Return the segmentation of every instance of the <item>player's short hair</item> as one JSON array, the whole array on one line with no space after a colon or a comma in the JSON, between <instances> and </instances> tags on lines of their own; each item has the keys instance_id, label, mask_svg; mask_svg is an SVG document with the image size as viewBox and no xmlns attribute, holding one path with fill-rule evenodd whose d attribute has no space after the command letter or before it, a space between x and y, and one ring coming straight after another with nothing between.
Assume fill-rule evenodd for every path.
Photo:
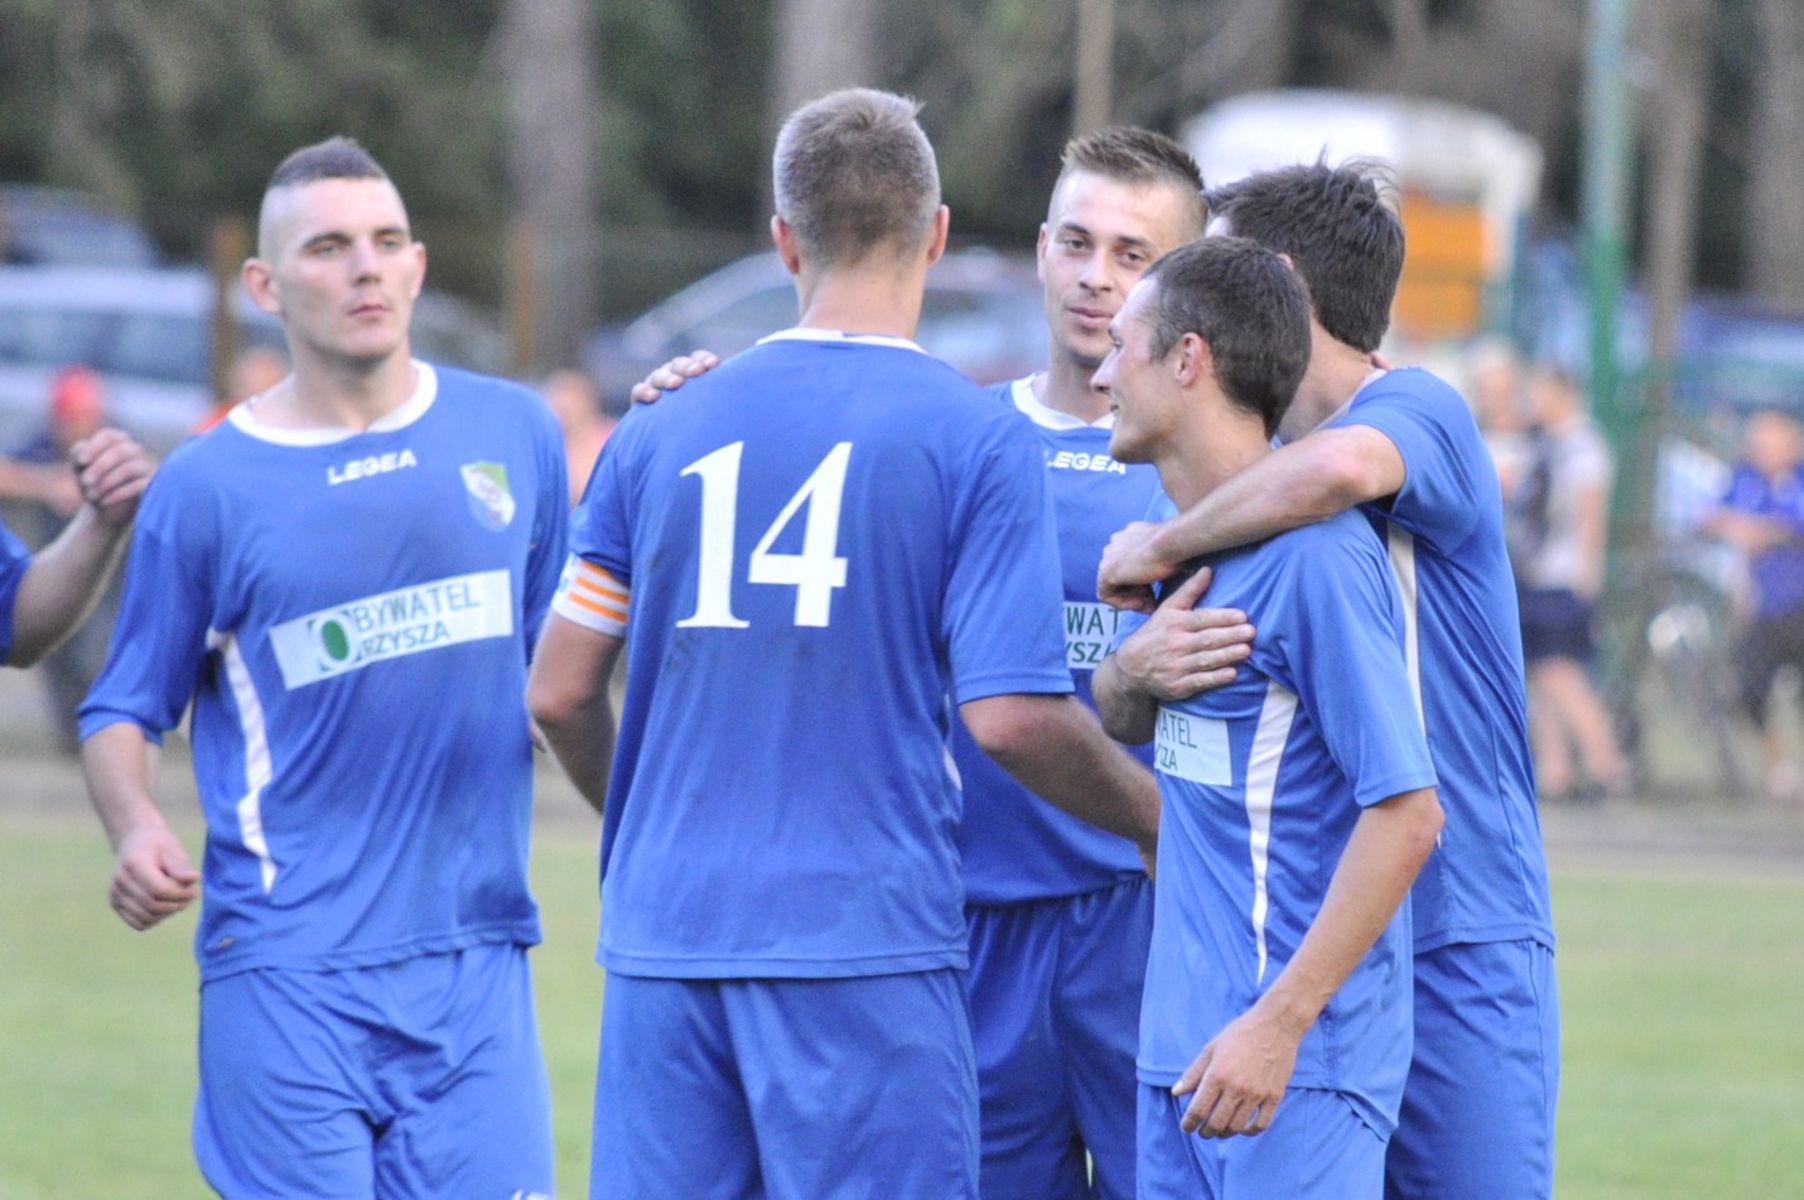
<instances>
[{"instance_id":1,"label":"player's short hair","mask_svg":"<svg viewBox=\"0 0 1804 1200\"><path fill-rule=\"evenodd\" d=\"M276 167L264 191L330 179L368 179L389 180L388 174L372 155L354 139L341 135L295 150Z\"/></svg>"},{"instance_id":2,"label":"player's short hair","mask_svg":"<svg viewBox=\"0 0 1804 1200\"><path fill-rule=\"evenodd\" d=\"M1267 436L1275 434L1307 367L1310 347L1309 302L1303 282L1275 252L1244 237L1222 237L1197 240L1163 255L1148 271L1144 280L1155 282L1150 351L1155 360L1164 358L1186 333L1195 333L1210 347L1217 382L1231 402L1261 417Z\"/></svg>"},{"instance_id":3,"label":"player's short hair","mask_svg":"<svg viewBox=\"0 0 1804 1200\"><path fill-rule=\"evenodd\" d=\"M1167 184L1195 198L1194 229L1200 234L1206 218L1203 176L1193 156L1174 140L1162 134L1141 127L1113 125L1071 138L1062 152L1060 180L1074 171L1083 171L1133 185Z\"/></svg>"},{"instance_id":4,"label":"player's short hair","mask_svg":"<svg viewBox=\"0 0 1804 1200\"><path fill-rule=\"evenodd\" d=\"M1288 257L1308 288L1316 318L1332 337L1364 352L1376 350L1387 328L1404 257L1404 229L1388 198L1392 188L1387 168L1376 160L1353 160L1332 168L1322 161L1264 171L1206 193L1211 217L1225 220L1230 234L1251 239Z\"/></svg>"},{"instance_id":5,"label":"player's short hair","mask_svg":"<svg viewBox=\"0 0 1804 1200\"><path fill-rule=\"evenodd\" d=\"M934 151L916 119L920 107L913 99L862 87L835 92L801 107L785 120L778 135L773 160L775 210L792 229L805 255L821 265L858 263L878 251L891 251L901 258L917 249L928 234L940 202L940 182Z\"/></svg>"}]
</instances>

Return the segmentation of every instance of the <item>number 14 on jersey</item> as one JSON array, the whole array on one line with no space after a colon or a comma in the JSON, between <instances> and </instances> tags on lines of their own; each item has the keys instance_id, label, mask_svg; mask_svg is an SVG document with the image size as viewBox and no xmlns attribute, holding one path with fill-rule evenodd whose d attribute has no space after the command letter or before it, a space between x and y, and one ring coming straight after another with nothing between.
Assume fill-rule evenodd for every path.
<instances>
[{"instance_id":1,"label":"number 14 on jersey","mask_svg":"<svg viewBox=\"0 0 1804 1200\"><path fill-rule=\"evenodd\" d=\"M852 442L840 442L826 455L781 510L753 548L746 569L747 583L795 586L794 625L828 627L833 590L847 586L847 559L836 555L840 516ZM728 444L688 465L679 474L697 476L702 484L696 611L676 624L681 628L748 628L749 623L733 614L731 590L736 568L736 524L739 496L739 478L744 442ZM805 503L807 507L800 554L775 553L771 547Z\"/></svg>"}]
</instances>

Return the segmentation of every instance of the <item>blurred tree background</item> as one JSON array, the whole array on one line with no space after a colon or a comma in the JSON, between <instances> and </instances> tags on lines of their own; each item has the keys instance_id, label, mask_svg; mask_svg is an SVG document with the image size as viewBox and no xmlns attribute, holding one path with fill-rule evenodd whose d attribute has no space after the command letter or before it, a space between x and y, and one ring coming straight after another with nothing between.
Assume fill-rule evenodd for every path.
<instances>
[{"instance_id":1,"label":"blurred tree background","mask_svg":"<svg viewBox=\"0 0 1804 1200\"><path fill-rule=\"evenodd\" d=\"M634 310L729 257L763 244L770 135L780 114L813 94L856 80L921 97L961 237L1026 248L1074 117L1079 7L1097 0L977 0L879 4L876 0L660 0L656 3L552 0L0 0L0 179L79 186L141 215L173 258L202 258L214 218L252 215L267 172L292 147L341 130L361 138L398 178L433 257L436 284L497 306L507 303L520 228L530 229L541 307L553 310L538 357L554 357L586 323ZM1214 101L1241 92L1292 84L1444 97L1497 113L1546 147L1545 220L1571 224L1577 205L1587 2L1570 0L1105 0L1113 35L1108 112L1171 132ZM1635 74L1644 109L1643 196L1676 186L1653 176L1657 162L1677 163L1696 202L1676 207L1687 282L1754 290L1772 302L1804 308L1804 6L1793 0L1685 0L1688 55L1673 56L1669 0L1641 0ZM1695 113L1694 153L1677 144L1671 113Z\"/></svg>"}]
</instances>

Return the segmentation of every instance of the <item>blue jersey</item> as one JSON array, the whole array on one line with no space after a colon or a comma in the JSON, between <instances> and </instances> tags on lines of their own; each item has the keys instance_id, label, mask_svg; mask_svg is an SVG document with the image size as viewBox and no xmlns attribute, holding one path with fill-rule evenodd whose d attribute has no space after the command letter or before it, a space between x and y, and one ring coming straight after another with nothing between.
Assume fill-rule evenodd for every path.
<instances>
[{"instance_id":1,"label":"blue jersey","mask_svg":"<svg viewBox=\"0 0 1804 1200\"><path fill-rule=\"evenodd\" d=\"M1163 801L1153 935L1143 1002L1138 1066L1143 1083L1174 1084L1209 1040L1253 1005L1293 956L1316 915L1362 807L1436 783L1404 664L1402 609L1377 539L1361 515L1345 513L1255 545L1211 556L1210 603L1243 609L1260 633L1233 683L1159 709L1154 747ZM1394 1126L1411 1055L1411 949L1406 905L1333 996L1301 1042L1291 1085L1343 1091L1373 1128L1385 1134Z\"/></svg>"},{"instance_id":2,"label":"blue jersey","mask_svg":"<svg viewBox=\"0 0 1804 1200\"><path fill-rule=\"evenodd\" d=\"M1449 944L1532 938L1553 945L1548 885L1530 758L1517 592L1505 545L1500 484L1468 405L1452 388L1427 371L1391 370L1364 385L1333 424L1372 426L1393 441L1406 466L1406 481L1395 497L1365 507L1385 541L1405 606L1408 657L1436 767L1445 822L1437 851L1425 867L1414 891L1414 926L1418 952Z\"/></svg>"},{"instance_id":3,"label":"blue jersey","mask_svg":"<svg viewBox=\"0 0 1804 1200\"><path fill-rule=\"evenodd\" d=\"M1745 461L1736 464L1721 500L1721 507L1773 521L1790 533L1791 540L1751 555L1748 568L1752 579L1756 616L1765 619L1780 617L1804 609L1804 467L1794 467L1775 481Z\"/></svg>"},{"instance_id":4,"label":"blue jersey","mask_svg":"<svg viewBox=\"0 0 1804 1200\"><path fill-rule=\"evenodd\" d=\"M32 559L27 548L4 524L0 522L0 661L4 661L11 650L14 626L14 612L18 590Z\"/></svg>"},{"instance_id":5,"label":"blue jersey","mask_svg":"<svg viewBox=\"0 0 1804 1200\"><path fill-rule=\"evenodd\" d=\"M1039 403L1027 378L996 387L996 395L1030 418L1043 449L1046 483L1054 501L1063 580L1066 662L1079 698L1091 708L1091 675L1114 636L1121 613L1096 599L1096 570L1111 534L1143 516L1159 488L1156 470L1147 464L1121 464L1108 455L1113 418L1091 425ZM965 793L965 814L959 837L967 896L972 903L991 905L1085 893L1144 875L1137 851L1129 840L1099 829L1034 796L978 748L961 721L954 732L954 753ZM1151 766L1151 746L1131 751Z\"/></svg>"},{"instance_id":6,"label":"blue jersey","mask_svg":"<svg viewBox=\"0 0 1804 1200\"><path fill-rule=\"evenodd\" d=\"M910 342L796 330L772 338L686 387L681 401L634 411L609 440L575 522L571 586L556 601L560 615L612 632L600 609L625 618L628 687L603 822L601 962L616 973L683 978L856 976L965 966L967 954L955 833L962 802L949 759L949 705L1000 694L1070 692L1060 627L1057 563L1038 444L1028 423Z\"/></svg>"},{"instance_id":7,"label":"blue jersey","mask_svg":"<svg viewBox=\"0 0 1804 1200\"><path fill-rule=\"evenodd\" d=\"M524 387L420 363L417 393L366 431L291 432L260 425L244 412L176 450L151 482L137 518L110 656L81 711L81 735L127 721L158 742L193 699L192 755L207 828L202 915L196 937L203 981L259 966L321 970L374 965L486 942L537 942L539 920L525 881L532 760L523 698L526 662L562 562L568 509L561 438L548 409Z\"/></svg>"}]
</instances>

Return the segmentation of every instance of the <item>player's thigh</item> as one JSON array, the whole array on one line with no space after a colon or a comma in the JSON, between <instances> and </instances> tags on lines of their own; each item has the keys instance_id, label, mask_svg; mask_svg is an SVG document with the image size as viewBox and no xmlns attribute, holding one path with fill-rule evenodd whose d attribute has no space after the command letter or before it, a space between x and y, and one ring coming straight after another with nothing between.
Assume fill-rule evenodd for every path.
<instances>
[{"instance_id":1,"label":"player's thigh","mask_svg":"<svg viewBox=\"0 0 1804 1200\"><path fill-rule=\"evenodd\" d=\"M387 972L394 1036L383 1070L385 1093L394 1099L396 1113L376 1145L377 1194L385 1198L460 1196L549 1196L554 1191L549 1086L537 1032L526 948L513 944L496 944L410 960Z\"/></svg>"},{"instance_id":2,"label":"player's thigh","mask_svg":"<svg viewBox=\"0 0 1804 1200\"><path fill-rule=\"evenodd\" d=\"M1262 1200L1269 1197L1285 1197L1291 1200L1380 1200L1384 1190L1385 1138L1364 1122L1349 1099L1336 1091L1308 1088L1290 1088L1282 1099L1269 1128L1261 1134L1210 1141L1205 1152L1220 1159L1220 1200ZM1459 1194L1447 1193L1446 1200Z\"/></svg>"},{"instance_id":3,"label":"player's thigh","mask_svg":"<svg viewBox=\"0 0 1804 1200\"><path fill-rule=\"evenodd\" d=\"M980 1191L986 1200L1062 1200L1087 1196L1089 1187L1083 1146L1079 1138L1053 1015L1059 944L1064 926L1063 901L967 907L971 967L962 976L970 1013L980 1098Z\"/></svg>"},{"instance_id":4,"label":"player's thigh","mask_svg":"<svg viewBox=\"0 0 1804 1200\"><path fill-rule=\"evenodd\" d=\"M1137 1082L1135 1068L1139 1016L1152 923L1152 888L1144 878L1066 900L1054 1008L1066 1084L1081 1136L1094 1164L1095 1194L1105 1200L1134 1196Z\"/></svg>"},{"instance_id":5,"label":"player's thigh","mask_svg":"<svg viewBox=\"0 0 1804 1200\"><path fill-rule=\"evenodd\" d=\"M663 1196L732 1200L763 1195L757 1156L757 1139L750 1122L717 982L644 978L613 973L606 981L595 1098L591 1164L591 1197L626 1200Z\"/></svg>"},{"instance_id":6,"label":"player's thigh","mask_svg":"<svg viewBox=\"0 0 1804 1200\"><path fill-rule=\"evenodd\" d=\"M1387 1196L1400 1200L1454 1196L1476 1200L1531 1200L1551 1194L1555 1106L1559 1071L1559 1012L1552 951L1535 941L1449 945L1416 957L1414 1052L1399 1123L1387 1156Z\"/></svg>"},{"instance_id":7,"label":"player's thigh","mask_svg":"<svg viewBox=\"0 0 1804 1200\"><path fill-rule=\"evenodd\" d=\"M1141 1200L1214 1200L1218 1195L1219 1165L1212 1150L1207 1150L1202 1139L1181 1130L1180 1122L1189 1098L1172 1097L1168 1087L1139 1083L1136 1090L1136 1196Z\"/></svg>"},{"instance_id":8,"label":"player's thigh","mask_svg":"<svg viewBox=\"0 0 1804 1200\"><path fill-rule=\"evenodd\" d=\"M315 1196L323 1200L366 1200L374 1194L373 1148L376 1124L383 1116L374 1103L367 1068L370 1049L353 999L341 990L342 980L331 974L257 970L206 983L200 993L199 1086L193 1121L193 1146L201 1172L215 1190L230 1200Z\"/></svg>"},{"instance_id":9,"label":"player's thigh","mask_svg":"<svg viewBox=\"0 0 1804 1200\"><path fill-rule=\"evenodd\" d=\"M765 1189L770 1196L787 1200L931 1197L958 1200L977 1195L978 1103L974 1060L959 972L949 970L829 980L752 980L723 982L721 990L758 1146Z\"/></svg>"}]
</instances>

